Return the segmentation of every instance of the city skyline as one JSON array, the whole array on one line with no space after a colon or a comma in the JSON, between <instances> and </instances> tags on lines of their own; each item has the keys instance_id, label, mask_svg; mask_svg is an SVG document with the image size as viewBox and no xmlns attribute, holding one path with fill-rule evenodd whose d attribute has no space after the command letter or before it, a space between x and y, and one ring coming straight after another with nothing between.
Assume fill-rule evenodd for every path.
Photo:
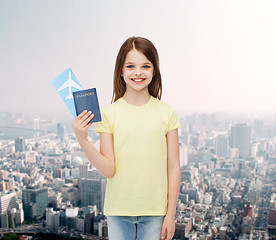
<instances>
[{"instance_id":1,"label":"city skyline","mask_svg":"<svg viewBox=\"0 0 276 240\"><path fill-rule=\"evenodd\" d=\"M179 112L272 112L276 112L274 105L276 98L274 81L276 74L274 70L276 50L276 31L274 27L276 5L275 1L240 1L236 2L220 1L183 1L177 0L170 4L164 1L135 1L130 4L126 1L61 1L51 4L47 1L11 1L1 0L0 5L0 28L1 32L0 45L1 52L0 65L3 79L0 92L0 112L23 112L27 114L46 116L54 116L58 119L73 119L51 85L51 80L70 66L84 88L97 87L100 107L110 104L112 94L112 77L116 56L120 46L126 38L134 35L147 37L155 44L160 56L161 71L163 79L163 100L171 105Z\"/></svg>"},{"instance_id":2,"label":"city skyline","mask_svg":"<svg viewBox=\"0 0 276 240\"><path fill-rule=\"evenodd\" d=\"M181 129L179 133L179 154L181 170L181 185L176 210L174 239L251 239L255 240L264 239L271 239L275 237L276 189L276 122L267 122L263 119L252 120L250 125L237 123L226 116L211 114L192 114L181 119ZM2 233L13 232L23 236L30 231L34 234L65 234L83 239L92 236L96 239L106 239L108 235L106 217L102 214L106 180L91 164L80 147L74 134L66 134L63 124L55 123L55 131L35 132L49 126L49 122L30 119L30 125L34 124L33 137L20 137L13 140L0 140L0 208L1 216L0 229ZM89 138L97 150L100 146L100 140L98 135L92 131ZM3 116L0 121L5 125ZM7 116L6 121L11 122Z\"/></svg>"}]
</instances>

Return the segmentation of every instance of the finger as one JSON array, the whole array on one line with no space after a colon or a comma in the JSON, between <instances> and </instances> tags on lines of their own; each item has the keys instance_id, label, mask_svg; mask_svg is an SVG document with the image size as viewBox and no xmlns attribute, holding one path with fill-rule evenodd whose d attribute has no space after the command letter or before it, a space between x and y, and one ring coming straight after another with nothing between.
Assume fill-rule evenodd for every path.
<instances>
[{"instance_id":1,"label":"finger","mask_svg":"<svg viewBox=\"0 0 276 240\"><path fill-rule=\"evenodd\" d=\"M87 110L85 110L75 118L72 123L72 126L75 127L78 125L79 121L81 121L81 120L83 117L87 112Z\"/></svg>"},{"instance_id":2,"label":"finger","mask_svg":"<svg viewBox=\"0 0 276 240\"><path fill-rule=\"evenodd\" d=\"M173 236L174 233L170 230L168 230L167 233L166 240L171 240Z\"/></svg>"},{"instance_id":3,"label":"finger","mask_svg":"<svg viewBox=\"0 0 276 240\"><path fill-rule=\"evenodd\" d=\"M165 239L166 240L171 240L172 238L172 236L171 235L167 235Z\"/></svg>"},{"instance_id":4,"label":"finger","mask_svg":"<svg viewBox=\"0 0 276 240\"><path fill-rule=\"evenodd\" d=\"M88 118L91 116L92 112L90 111L88 112L86 112L82 117L78 119L76 118L77 123L75 123L80 125L82 125L80 126L86 125L85 122L87 119Z\"/></svg>"},{"instance_id":5,"label":"finger","mask_svg":"<svg viewBox=\"0 0 276 240\"><path fill-rule=\"evenodd\" d=\"M82 123L82 124L84 127L94 118L94 114L91 114L90 116L85 119Z\"/></svg>"},{"instance_id":6,"label":"finger","mask_svg":"<svg viewBox=\"0 0 276 240\"><path fill-rule=\"evenodd\" d=\"M92 113L91 111L86 111L85 109L86 113L84 113L84 114L80 119L82 122L86 120Z\"/></svg>"},{"instance_id":7,"label":"finger","mask_svg":"<svg viewBox=\"0 0 276 240\"><path fill-rule=\"evenodd\" d=\"M93 119L95 115L93 114L91 114L85 121L86 125L87 124Z\"/></svg>"},{"instance_id":8,"label":"finger","mask_svg":"<svg viewBox=\"0 0 276 240\"><path fill-rule=\"evenodd\" d=\"M81 119L87 112L87 110L85 110L77 116L77 119Z\"/></svg>"},{"instance_id":9,"label":"finger","mask_svg":"<svg viewBox=\"0 0 276 240\"><path fill-rule=\"evenodd\" d=\"M163 225L161 233L161 238L159 239L164 240L165 239L166 233L166 229Z\"/></svg>"},{"instance_id":10,"label":"finger","mask_svg":"<svg viewBox=\"0 0 276 240\"><path fill-rule=\"evenodd\" d=\"M92 122L90 122L94 117L94 115L91 115L90 117L86 119L83 125L84 130L85 129L88 129L92 124Z\"/></svg>"}]
</instances>

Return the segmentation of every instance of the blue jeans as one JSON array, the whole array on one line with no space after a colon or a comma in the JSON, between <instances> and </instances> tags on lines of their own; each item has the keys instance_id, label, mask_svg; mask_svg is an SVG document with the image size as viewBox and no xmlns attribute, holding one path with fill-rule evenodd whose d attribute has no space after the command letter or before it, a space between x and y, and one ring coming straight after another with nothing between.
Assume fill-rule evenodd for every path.
<instances>
[{"instance_id":1,"label":"blue jeans","mask_svg":"<svg viewBox=\"0 0 276 240\"><path fill-rule=\"evenodd\" d=\"M108 232L109 240L160 240L163 220L165 216L107 216L108 228Z\"/></svg>"}]
</instances>

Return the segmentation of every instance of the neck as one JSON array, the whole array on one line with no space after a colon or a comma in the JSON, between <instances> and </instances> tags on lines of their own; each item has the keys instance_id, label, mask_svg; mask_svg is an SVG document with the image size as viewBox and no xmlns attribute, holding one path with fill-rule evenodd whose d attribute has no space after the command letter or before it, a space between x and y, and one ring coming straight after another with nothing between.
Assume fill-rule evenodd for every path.
<instances>
[{"instance_id":1,"label":"neck","mask_svg":"<svg viewBox=\"0 0 276 240\"><path fill-rule=\"evenodd\" d=\"M137 92L135 91L127 90L123 96L123 99L127 102L132 105L139 106L141 106L145 104L149 101L151 96L148 91Z\"/></svg>"}]
</instances>

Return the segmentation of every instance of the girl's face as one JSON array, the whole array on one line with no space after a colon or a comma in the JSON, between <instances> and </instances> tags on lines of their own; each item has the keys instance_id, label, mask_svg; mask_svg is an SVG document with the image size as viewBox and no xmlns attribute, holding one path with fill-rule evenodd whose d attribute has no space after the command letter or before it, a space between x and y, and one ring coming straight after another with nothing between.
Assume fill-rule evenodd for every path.
<instances>
[{"instance_id":1,"label":"girl's face","mask_svg":"<svg viewBox=\"0 0 276 240\"><path fill-rule=\"evenodd\" d=\"M126 90L130 90L131 89L135 91L148 91L148 86L152 80L152 78L154 74L154 68L152 63L148 60L144 54L139 51L135 49L131 49L126 56L125 62L122 69L122 73L121 75L126 83Z\"/></svg>"}]
</instances>

